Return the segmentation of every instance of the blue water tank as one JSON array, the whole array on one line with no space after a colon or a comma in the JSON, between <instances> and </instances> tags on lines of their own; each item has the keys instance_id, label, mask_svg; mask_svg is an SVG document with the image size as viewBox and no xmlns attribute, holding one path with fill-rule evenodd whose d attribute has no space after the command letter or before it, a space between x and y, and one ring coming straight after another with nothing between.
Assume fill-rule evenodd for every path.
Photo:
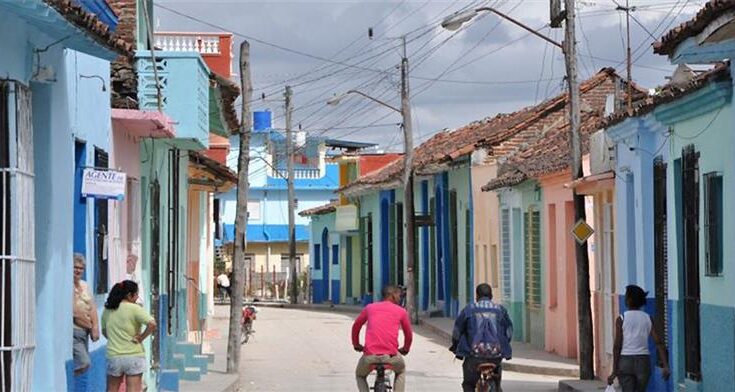
<instances>
[{"instance_id":1,"label":"blue water tank","mask_svg":"<svg viewBox=\"0 0 735 392\"><path fill-rule=\"evenodd\" d=\"M253 128L255 132L260 131L267 130L271 128L271 124L272 114L270 111L255 111L253 115L254 119Z\"/></svg>"}]
</instances>

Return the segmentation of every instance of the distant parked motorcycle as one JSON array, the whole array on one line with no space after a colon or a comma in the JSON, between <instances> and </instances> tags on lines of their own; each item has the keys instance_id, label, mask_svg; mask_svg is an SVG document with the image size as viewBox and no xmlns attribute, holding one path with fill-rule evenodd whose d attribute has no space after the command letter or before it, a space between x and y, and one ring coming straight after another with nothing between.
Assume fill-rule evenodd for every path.
<instances>
[{"instance_id":1,"label":"distant parked motorcycle","mask_svg":"<svg viewBox=\"0 0 735 392\"><path fill-rule=\"evenodd\" d=\"M242 311L241 324L241 344L243 345L248 342L251 334L255 333L255 330L253 328L253 323L256 317L258 310L255 306L249 305L244 307Z\"/></svg>"}]
</instances>

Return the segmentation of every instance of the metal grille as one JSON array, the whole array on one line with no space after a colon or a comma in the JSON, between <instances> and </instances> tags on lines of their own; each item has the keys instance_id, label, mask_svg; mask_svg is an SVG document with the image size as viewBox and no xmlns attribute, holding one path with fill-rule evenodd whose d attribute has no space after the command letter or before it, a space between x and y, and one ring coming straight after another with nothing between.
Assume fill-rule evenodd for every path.
<instances>
[{"instance_id":1,"label":"metal grille","mask_svg":"<svg viewBox=\"0 0 735 392\"><path fill-rule=\"evenodd\" d=\"M698 163L699 153L695 151L692 144L683 149L682 156L683 227L684 235L684 297L685 349L686 353L685 362L687 376L693 380L701 380L700 317L699 311L700 293L699 270L699 167Z\"/></svg>"},{"instance_id":2,"label":"metal grille","mask_svg":"<svg viewBox=\"0 0 735 392\"><path fill-rule=\"evenodd\" d=\"M465 248L466 286L466 302L472 302L473 294L472 296L474 285L473 279L472 240L472 230L471 211L468 209L465 210L465 240L466 244Z\"/></svg>"},{"instance_id":3,"label":"metal grille","mask_svg":"<svg viewBox=\"0 0 735 392\"><path fill-rule=\"evenodd\" d=\"M458 233L459 229L458 225L457 192L453 190L449 192L449 206L450 248L451 269L450 274L450 279L451 299L458 299L458 244Z\"/></svg>"},{"instance_id":4,"label":"metal grille","mask_svg":"<svg viewBox=\"0 0 735 392\"><path fill-rule=\"evenodd\" d=\"M501 235L502 269L501 273L502 279L502 288L503 298L509 299L511 295L511 251L510 228L510 214L509 209L505 208L501 210Z\"/></svg>"},{"instance_id":5,"label":"metal grille","mask_svg":"<svg viewBox=\"0 0 735 392\"><path fill-rule=\"evenodd\" d=\"M149 189L150 193L149 199L150 209L150 227L151 235L150 258L150 292L152 300L151 310L158 324L161 325L160 294L160 201L160 183L156 178L151 184ZM152 356L153 366L156 368L160 358L161 336L161 329L157 329L153 334L152 351Z\"/></svg>"},{"instance_id":6,"label":"metal grille","mask_svg":"<svg viewBox=\"0 0 735 392\"><path fill-rule=\"evenodd\" d=\"M2 320L0 327L0 370L0 388L4 391L29 391L32 375L33 355L35 347L35 267L33 138L31 112L31 92L27 87L19 83L8 81L0 83L0 206L2 213L0 247L0 297L0 313Z\"/></svg>"},{"instance_id":7,"label":"metal grille","mask_svg":"<svg viewBox=\"0 0 735 392\"><path fill-rule=\"evenodd\" d=\"M437 244L436 231L436 226L435 224L429 227L429 243L430 247L429 252L429 277L430 275L429 293L430 303L435 306L436 302L436 276L437 264L436 249ZM436 200L432 197L430 201L430 215L433 221L436 222Z\"/></svg>"},{"instance_id":8,"label":"metal grille","mask_svg":"<svg viewBox=\"0 0 735 392\"><path fill-rule=\"evenodd\" d=\"M180 197L180 158L178 149L174 148L169 150L169 185L168 200L169 204L168 213L168 247L167 292L169 296L168 301L168 321L167 326L169 335L173 333L173 323L176 312L179 269L179 237L180 233L179 228L180 215L179 211Z\"/></svg>"},{"instance_id":9,"label":"metal grille","mask_svg":"<svg viewBox=\"0 0 735 392\"><path fill-rule=\"evenodd\" d=\"M540 244L540 212L532 209L524 213L525 230L524 234L526 279L526 303L531 307L538 308L541 304L541 257L540 253L541 249Z\"/></svg>"},{"instance_id":10,"label":"metal grille","mask_svg":"<svg viewBox=\"0 0 735 392\"><path fill-rule=\"evenodd\" d=\"M94 205L95 207L95 275L96 273L95 285L97 294L105 294L108 290L109 264L108 221L108 211L109 203L107 199L95 199ZM95 148L94 155L94 163L97 168L107 168L109 165L109 155L103 150Z\"/></svg>"},{"instance_id":11,"label":"metal grille","mask_svg":"<svg viewBox=\"0 0 735 392\"><path fill-rule=\"evenodd\" d=\"M705 274L708 276L719 276L722 274L723 258L723 247L722 196L722 174L715 172L704 174L704 192L705 204L704 208L705 214Z\"/></svg>"},{"instance_id":12,"label":"metal grille","mask_svg":"<svg viewBox=\"0 0 735 392\"><path fill-rule=\"evenodd\" d=\"M668 289L667 229L667 212L666 205L667 201L666 190L666 165L661 158L657 158L654 162L654 180L653 184L654 210L654 261L655 273L654 278L656 307L654 317L654 326L660 339L668 346L668 311L667 307Z\"/></svg>"},{"instance_id":13,"label":"metal grille","mask_svg":"<svg viewBox=\"0 0 735 392\"><path fill-rule=\"evenodd\" d=\"M400 285L405 285L404 276L404 233L403 226L404 222L403 207L403 203L396 203L395 208L395 219L396 225L395 229L396 237L395 247L396 251L396 275L397 279L393 281Z\"/></svg>"}]
</instances>

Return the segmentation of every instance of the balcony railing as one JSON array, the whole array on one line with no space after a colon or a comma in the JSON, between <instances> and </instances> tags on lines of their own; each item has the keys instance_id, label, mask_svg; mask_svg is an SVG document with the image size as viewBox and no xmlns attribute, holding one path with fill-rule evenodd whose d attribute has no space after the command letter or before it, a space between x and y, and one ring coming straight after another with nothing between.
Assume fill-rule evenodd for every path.
<instances>
[{"instance_id":1,"label":"balcony railing","mask_svg":"<svg viewBox=\"0 0 735 392\"><path fill-rule=\"evenodd\" d=\"M207 148L209 140L209 71L198 52L170 52L156 51L155 56L156 61L155 66L149 51L139 51L136 55L137 59L138 79L138 97L141 110L158 110L158 90L156 86L156 74L161 95L161 110L167 115L176 121L176 138L187 144L181 148L200 149Z\"/></svg>"},{"instance_id":2,"label":"balcony railing","mask_svg":"<svg viewBox=\"0 0 735 392\"><path fill-rule=\"evenodd\" d=\"M320 169L294 169L294 179L318 179L322 177ZM285 178L289 175L286 169L282 169L277 171L276 175L272 177Z\"/></svg>"},{"instance_id":3,"label":"balcony railing","mask_svg":"<svg viewBox=\"0 0 735 392\"><path fill-rule=\"evenodd\" d=\"M177 33L157 32L155 35L155 47L162 51L179 52L197 52L203 55L207 55L211 54L216 55L220 54L223 48L221 43L223 38L220 34L194 33Z\"/></svg>"}]
</instances>

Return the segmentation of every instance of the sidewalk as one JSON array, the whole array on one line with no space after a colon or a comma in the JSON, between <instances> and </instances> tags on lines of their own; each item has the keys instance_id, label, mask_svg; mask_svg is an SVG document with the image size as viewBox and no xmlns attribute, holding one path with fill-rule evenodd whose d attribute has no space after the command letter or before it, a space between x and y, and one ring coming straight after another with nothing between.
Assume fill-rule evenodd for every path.
<instances>
[{"instance_id":1,"label":"sidewalk","mask_svg":"<svg viewBox=\"0 0 735 392\"><path fill-rule=\"evenodd\" d=\"M516 372L565 377L575 378L579 378L579 369L576 360L566 358L537 349L525 343L517 342L513 342L513 359L503 363L503 368L507 370ZM422 318L421 323L433 332L447 340L447 348L450 344L454 320L449 318Z\"/></svg>"},{"instance_id":2,"label":"sidewalk","mask_svg":"<svg viewBox=\"0 0 735 392\"><path fill-rule=\"evenodd\" d=\"M214 362L210 366L207 373L202 376L200 381L180 381L179 392L236 392L240 390L239 381L239 374L226 374L227 350L227 330L223 330L221 326L227 327L229 306L221 306L215 305L214 328L208 331L206 341L210 346L211 352L215 353L214 358Z\"/></svg>"}]
</instances>

